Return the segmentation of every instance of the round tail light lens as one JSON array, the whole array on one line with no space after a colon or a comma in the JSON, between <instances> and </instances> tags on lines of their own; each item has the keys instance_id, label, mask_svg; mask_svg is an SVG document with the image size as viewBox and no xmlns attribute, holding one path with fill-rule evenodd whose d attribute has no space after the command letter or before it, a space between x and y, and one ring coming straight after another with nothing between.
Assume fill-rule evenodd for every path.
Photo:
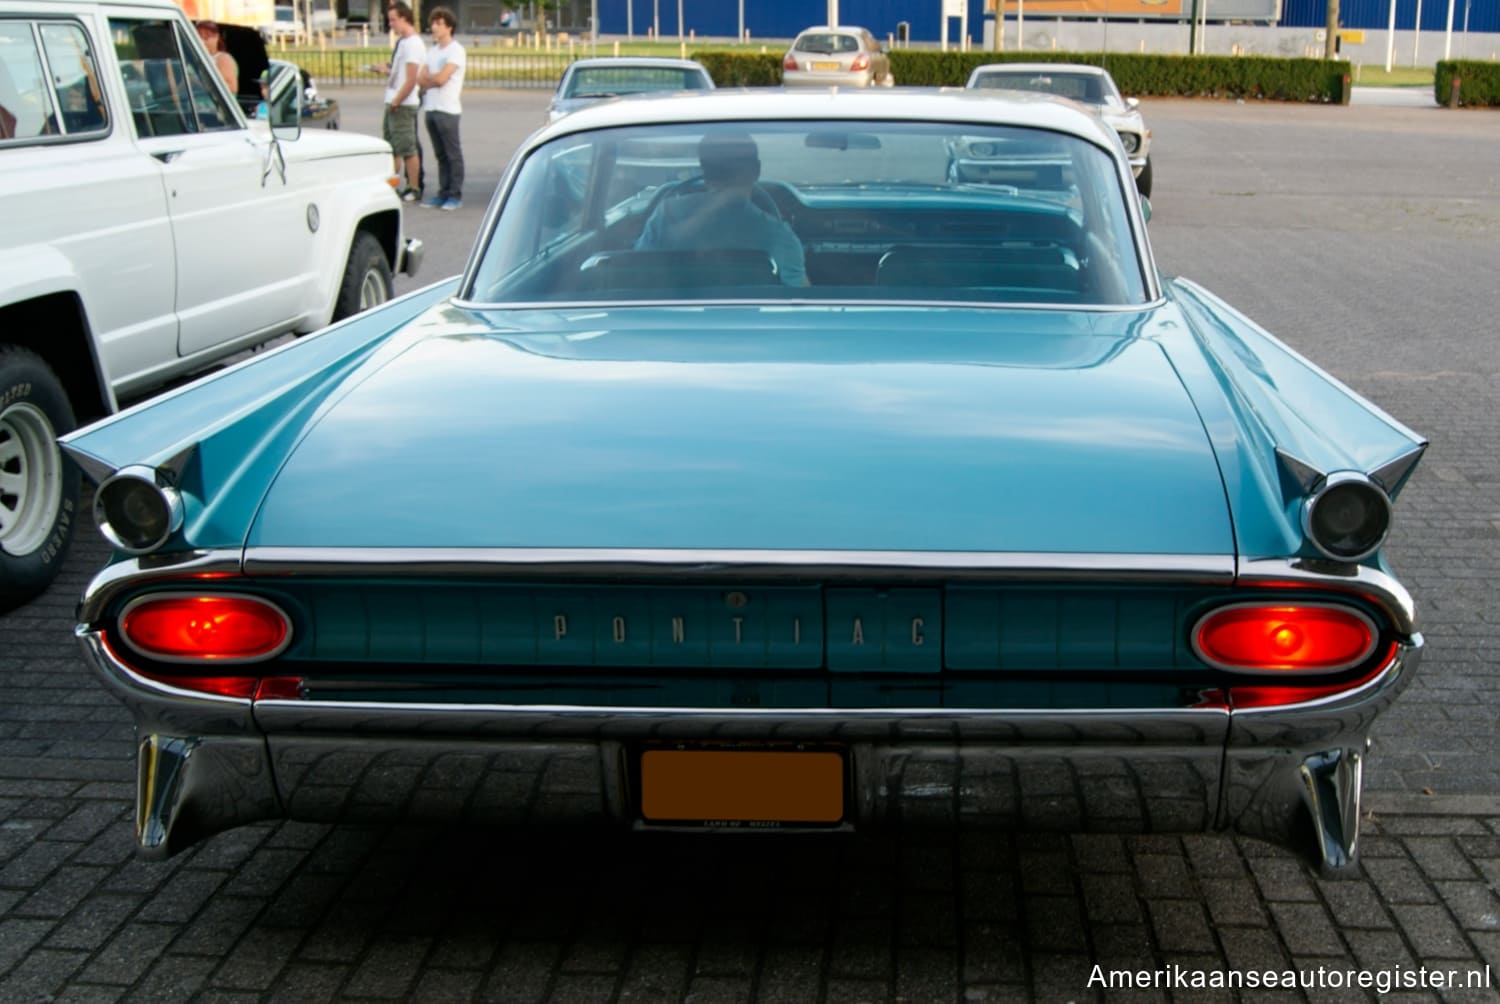
<instances>
[{"instance_id":1,"label":"round tail light lens","mask_svg":"<svg viewBox=\"0 0 1500 1004\"><path fill-rule=\"evenodd\" d=\"M867 54L861 52L854 60L851 66L851 71L863 71L870 68L870 60Z\"/></svg>"},{"instance_id":2,"label":"round tail light lens","mask_svg":"<svg viewBox=\"0 0 1500 1004\"><path fill-rule=\"evenodd\" d=\"M1342 671L1360 664L1374 652L1379 636L1374 624L1366 615L1347 607L1308 605L1269 605L1249 604L1227 607L1208 614L1199 621L1193 633L1194 650L1206 663L1223 670L1251 673L1322 674Z\"/></svg>"},{"instance_id":3,"label":"round tail light lens","mask_svg":"<svg viewBox=\"0 0 1500 1004\"><path fill-rule=\"evenodd\" d=\"M1391 505L1388 495L1362 475L1346 472L1340 472L1329 476L1306 502L1303 514L1304 531L1315 546L1328 557L1343 561L1358 561L1375 552L1385 540L1391 522Z\"/></svg>"},{"instance_id":4,"label":"round tail light lens","mask_svg":"<svg viewBox=\"0 0 1500 1004\"><path fill-rule=\"evenodd\" d=\"M281 653L291 640L291 621L281 609L270 602L246 596L222 595L174 595L146 597L129 605L120 618L120 628L126 643L145 656L167 662L203 662L230 663L263 661Z\"/></svg>"}]
</instances>

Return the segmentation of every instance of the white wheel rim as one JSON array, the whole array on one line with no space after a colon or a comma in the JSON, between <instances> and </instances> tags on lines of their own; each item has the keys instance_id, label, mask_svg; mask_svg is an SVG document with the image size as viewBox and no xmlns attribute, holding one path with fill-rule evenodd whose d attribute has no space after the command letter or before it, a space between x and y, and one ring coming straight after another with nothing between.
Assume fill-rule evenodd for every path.
<instances>
[{"instance_id":1,"label":"white wheel rim","mask_svg":"<svg viewBox=\"0 0 1500 1004\"><path fill-rule=\"evenodd\" d=\"M360 289L359 306L361 311L366 310L384 303L389 298L385 280L378 269L373 267L366 270Z\"/></svg>"},{"instance_id":2,"label":"white wheel rim","mask_svg":"<svg viewBox=\"0 0 1500 1004\"><path fill-rule=\"evenodd\" d=\"M61 455L55 444L55 432L45 413L30 403L16 403L0 412L0 550L16 556L24 556L40 548L50 534L61 499L63 482Z\"/></svg>"}]
</instances>

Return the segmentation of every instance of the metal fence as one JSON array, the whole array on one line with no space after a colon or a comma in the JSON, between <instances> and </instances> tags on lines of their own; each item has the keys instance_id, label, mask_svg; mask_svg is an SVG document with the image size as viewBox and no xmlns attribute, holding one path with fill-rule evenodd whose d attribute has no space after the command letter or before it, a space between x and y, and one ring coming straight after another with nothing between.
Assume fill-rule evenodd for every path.
<instances>
[{"instance_id":1,"label":"metal fence","mask_svg":"<svg viewBox=\"0 0 1500 1004\"><path fill-rule=\"evenodd\" d=\"M548 90L555 88L566 66L587 52L555 52L533 51L497 52L469 49L464 87L487 87ZM386 75L371 68L389 59L389 50L363 49L290 49L283 52L272 49L271 56L294 62L325 86L384 86Z\"/></svg>"}]
</instances>

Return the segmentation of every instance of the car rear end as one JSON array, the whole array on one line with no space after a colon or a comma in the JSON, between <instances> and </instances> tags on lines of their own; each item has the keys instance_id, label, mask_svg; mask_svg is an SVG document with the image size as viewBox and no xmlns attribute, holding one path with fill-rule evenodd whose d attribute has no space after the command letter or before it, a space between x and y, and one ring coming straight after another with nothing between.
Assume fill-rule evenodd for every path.
<instances>
[{"instance_id":1,"label":"car rear end","mask_svg":"<svg viewBox=\"0 0 1500 1004\"><path fill-rule=\"evenodd\" d=\"M610 825L649 830L759 829L836 831L889 825L956 824L1044 831L1192 832L1228 827L1295 846L1328 829L1318 817L1358 772L1368 723L1408 681L1420 644L1402 625L1401 594L1372 579L1356 589L1283 570L1283 581L1236 582L1229 563L1090 563L1087 585L1017 558L937 562L908 555L866 556L866 564L745 554L671 565L644 554L581 562L567 555L491 561L388 555L350 560L269 554L203 556L174 570L115 570L91 590L80 635L94 667L137 716L142 749L141 850L162 856L225 827L264 818Z\"/></svg>"},{"instance_id":2,"label":"car rear end","mask_svg":"<svg viewBox=\"0 0 1500 1004\"><path fill-rule=\"evenodd\" d=\"M834 30L807 31L799 35L783 58L783 85L788 86L828 86L869 87L876 81L874 55L865 47L858 35Z\"/></svg>"}]
</instances>

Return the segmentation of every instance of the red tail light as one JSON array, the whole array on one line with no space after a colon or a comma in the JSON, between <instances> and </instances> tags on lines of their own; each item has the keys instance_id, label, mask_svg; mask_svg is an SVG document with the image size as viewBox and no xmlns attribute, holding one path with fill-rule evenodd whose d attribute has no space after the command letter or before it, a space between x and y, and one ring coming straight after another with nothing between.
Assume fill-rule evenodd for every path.
<instances>
[{"instance_id":1,"label":"red tail light","mask_svg":"<svg viewBox=\"0 0 1500 1004\"><path fill-rule=\"evenodd\" d=\"M870 65L870 60L868 55L864 53L860 53L854 60L851 66L851 71L863 71L869 69Z\"/></svg>"},{"instance_id":2,"label":"red tail light","mask_svg":"<svg viewBox=\"0 0 1500 1004\"><path fill-rule=\"evenodd\" d=\"M225 595L174 595L147 597L128 606L120 621L122 635L132 648L151 658L169 662L249 662L269 659L283 650L290 641L291 625L287 615L271 602L245 596Z\"/></svg>"},{"instance_id":3,"label":"red tail light","mask_svg":"<svg viewBox=\"0 0 1500 1004\"><path fill-rule=\"evenodd\" d=\"M798 63L794 55L789 53L784 57L783 66L783 70L794 71L798 69Z\"/></svg>"},{"instance_id":4,"label":"red tail light","mask_svg":"<svg viewBox=\"0 0 1500 1004\"><path fill-rule=\"evenodd\" d=\"M1372 654L1378 641L1376 627L1368 617L1350 608L1331 606L1240 604L1211 612L1199 621L1192 636L1196 653L1212 666L1229 671L1319 674L1337 672L1357 666Z\"/></svg>"}]
</instances>

